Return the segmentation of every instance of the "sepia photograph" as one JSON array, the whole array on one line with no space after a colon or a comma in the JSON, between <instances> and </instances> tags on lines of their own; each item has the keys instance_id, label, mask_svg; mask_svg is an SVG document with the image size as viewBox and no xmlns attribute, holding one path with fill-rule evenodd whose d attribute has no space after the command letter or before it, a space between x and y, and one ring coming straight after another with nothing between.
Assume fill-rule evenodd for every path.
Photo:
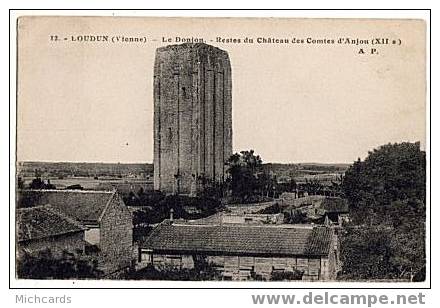
<instances>
[{"instance_id":1,"label":"sepia photograph","mask_svg":"<svg viewBox=\"0 0 440 308\"><path fill-rule=\"evenodd\" d=\"M16 281L51 282L55 287L63 281L122 281L150 286L156 282L197 281L203 283L218 282L225 286L235 281L242 286L252 282L264 287L278 281L292 287L307 283L328 283L337 288L339 283L386 283L390 288L404 282L416 286L429 280L427 245L429 198L427 194L427 71L427 23L421 19L327 18L160 17L118 16L38 16L25 14L17 17L16 149L12 235Z\"/></svg>"}]
</instances>

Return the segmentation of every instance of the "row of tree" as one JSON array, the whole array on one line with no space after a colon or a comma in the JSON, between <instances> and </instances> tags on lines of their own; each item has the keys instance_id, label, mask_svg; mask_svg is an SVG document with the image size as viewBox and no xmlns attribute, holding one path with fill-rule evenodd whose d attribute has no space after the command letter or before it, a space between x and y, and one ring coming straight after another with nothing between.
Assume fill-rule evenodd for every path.
<instances>
[{"instance_id":1,"label":"row of tree","mask_svg":"<svg viewBox=\"0 0 440 308\"><path fill-rule=\"evenodd\" d=\"M243 203L263 201L264 198L275 198L284 192L289 192L298 191L302 193L306 192L310 195L322 194L326 193L334 195L340 195L341 191L340 183L332 182L331 187L326 187L318 180L307 180L305 183L297 184L292 176L288 180L278 181L276 174L271 174L264 168L262 158L252 150L233 154L226 163L229 176L226 180L225 187L232 197L236 198L238 202Z\"/></svg>"}]
</instances>

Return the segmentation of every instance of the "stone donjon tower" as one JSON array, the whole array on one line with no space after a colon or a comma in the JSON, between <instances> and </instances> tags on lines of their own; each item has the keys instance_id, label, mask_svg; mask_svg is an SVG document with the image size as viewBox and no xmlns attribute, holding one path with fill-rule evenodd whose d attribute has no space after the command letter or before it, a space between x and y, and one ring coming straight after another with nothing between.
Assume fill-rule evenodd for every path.
<instances>
[{"instance_id":1,"label":"stone donjon tower","mask_svg":"<svg viewBox=\"0 0 440 308\"><path fill-rule=\"evenodd\" d=\"M226 170L225 163L232 153L232 124L231 67L227 52L212 46L203 43L191 44L186 44L165 46L157 49L154 70L154 188L166 193L194 195L203 190L207 185L224 180Z\"/></svg>"}]
</instances>

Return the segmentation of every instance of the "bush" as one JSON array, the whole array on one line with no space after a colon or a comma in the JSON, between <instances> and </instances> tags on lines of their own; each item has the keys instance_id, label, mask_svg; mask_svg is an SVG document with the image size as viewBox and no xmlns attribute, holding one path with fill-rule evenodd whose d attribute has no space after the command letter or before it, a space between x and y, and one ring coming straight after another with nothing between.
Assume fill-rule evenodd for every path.
<instances>
[{"instance_id":1,"label":"bush","mask_svg":"<svg viewBox=\"0 0 440 308\"><path fill-rule=\"evenodd\" d=\"M263 209L257 212L259 214L277 214L282 212L282 209L280 205L276 202L270 206Z\"/></svg>"},{"instance_id":2,"label":"bush","mask_svg":"<svg viewBox=\"0 0 440 308\"><path fill-rule=\"evenodd\" d=\"M97 262L83 256L74 255L65 251L60 258L55 258L52 254L50 250L46 250L36 255L33 255L25 253L17 262L17 277L23 279L72 279L97 278L103 273L97 268Z\"/></svg>"},{"instance_id":3,"label":"bush","mask_svg":"<svg viewBox=\"0 0 440 308\"><path fill-rule=\"evenodd\" d=\"M220 280L221 276L219 272L215 270L215 267L211 264L204 264L203 266L199 265L192 269L182 269L170 267L165 267L158 269L151 265L150 265L145 268L138 271L127 274L123 279L132 280L162 280L185 281L199 281L216 280Z\"/></svg>"},{"instance_id":4,"label":"bush","mask_svg":"<svg viewBox=\"0 0 440 308\"><path fill-rule=\"evenodd\" d=\"M273 271L271 274L270 280L273 281L287 281L298 280L302 280L302 279L304 272L302 271L296 270L292 270L294 271Z\"/></svg>"}]
</instances>

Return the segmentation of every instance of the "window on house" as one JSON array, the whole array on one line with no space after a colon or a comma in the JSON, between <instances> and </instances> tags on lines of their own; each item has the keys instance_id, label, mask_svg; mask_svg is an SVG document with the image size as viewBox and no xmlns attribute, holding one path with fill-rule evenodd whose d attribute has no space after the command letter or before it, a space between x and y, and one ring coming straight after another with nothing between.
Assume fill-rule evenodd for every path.
<instances>
[{"instance_id":1,"label":"window on house","mask_svg":"<svg viewBox=\"0 0 440 308\"><path fill-rule=\"evenodd\" d=\"M141 262L151 262L151 254L149 253L141 253Z\"/></svg>"},{"instance_id":2,"label":"window on house","mask_svg":"<svg viewBox=\"0 0 440 308\"><path fill-rule=\"evenodd\" d=\"M85 248L85 254L88 255L92 255L98 253L99 253L100 250L98 246L96 245L86 245Z\"/></svg>"}]
</instances>

